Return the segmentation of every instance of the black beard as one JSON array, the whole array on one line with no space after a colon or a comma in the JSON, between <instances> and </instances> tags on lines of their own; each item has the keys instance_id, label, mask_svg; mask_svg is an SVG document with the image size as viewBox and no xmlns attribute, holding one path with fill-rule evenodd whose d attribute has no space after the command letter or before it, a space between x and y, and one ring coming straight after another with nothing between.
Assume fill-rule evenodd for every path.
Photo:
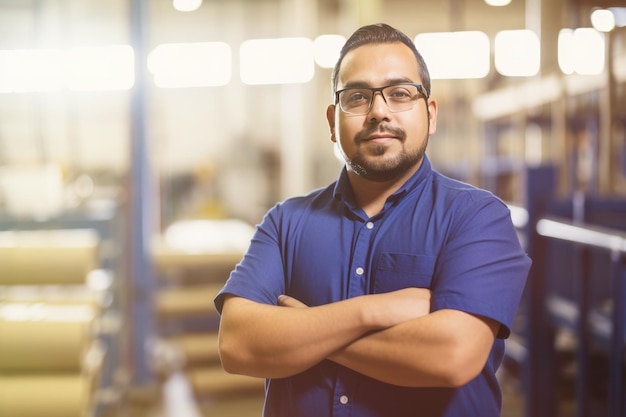
<instances>
[{"instance_id":1,"label":"black beard","mask_svg":"<svg viewBox=\"0 0 626 417\"><path fill-rule=\"evenodd\" d=\"M425 154L428 140L428 136L426 136L423 145L416 151L412 153L403 152L398 156L388 161L372 163L367 160L360 152L355 157L346 161L352 171L362 177L372 181L381 182L392 180L401 176L421 162ZM361 143L363 138L377 131L393 133L404 146L406 134L403 130L394 128L385 127L381 125L378 125L365 131L358 133L355 138L357 143ZM374 153L379 156L384 155L388 148L383 145L379 145L374 148Z\"/></svg>"},{"instance_id":2,"label":"black beard","mask_svg":"<svg viewBox=\"0 0 626 417\"><path fill-rule=\"evenodd\" d=\"M370 164L362 155L358 155L347 162L351 169L358 175L371 181L382 182L388 181L401 176L408 171L421 162L425 154L426 143L420 149L413 153L404 153L394 159L378 164ZM384 146L382 150L380 154L384 154Z\"/></svg>"}]
</instances>

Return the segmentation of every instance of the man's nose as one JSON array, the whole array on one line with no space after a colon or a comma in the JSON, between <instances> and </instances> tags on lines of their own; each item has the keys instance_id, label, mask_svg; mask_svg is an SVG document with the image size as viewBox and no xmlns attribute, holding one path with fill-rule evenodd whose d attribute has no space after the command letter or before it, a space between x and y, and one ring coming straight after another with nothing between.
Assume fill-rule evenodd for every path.
<instances>
[{"instance_id":1,"label":"man's nose","mask_svg":"<svg viewBox=\"0 0 626 417\"><path fill-rule=\"evenodd\" d=\"M387 118L389 112L389 108L385 99L381 91L376 91L372 97L372 102L370 108L369 115L370 119L374 119L379 120Z\"/></svg>"}]
</instances>

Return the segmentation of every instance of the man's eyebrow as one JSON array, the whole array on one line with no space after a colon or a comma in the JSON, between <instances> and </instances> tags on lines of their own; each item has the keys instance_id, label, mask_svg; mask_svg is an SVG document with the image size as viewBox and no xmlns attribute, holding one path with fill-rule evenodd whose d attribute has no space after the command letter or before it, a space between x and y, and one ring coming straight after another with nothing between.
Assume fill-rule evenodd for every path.
<instances>
[{"instance_id":1,"label":"man's eyebrow","mask_svg":"<svg viewBox=\"0 0 626 417\"><path fill-rule=\"evenodd\" d=\"M364 81L350 81L344 85L341 89L352 88L376 88L369 83ZM375 87L379 87L391 85L405 83L414 83L413 79L401 77L403 78L397 78L389 79L385 80L384 84Z\"/></svg>"}]
</instances>

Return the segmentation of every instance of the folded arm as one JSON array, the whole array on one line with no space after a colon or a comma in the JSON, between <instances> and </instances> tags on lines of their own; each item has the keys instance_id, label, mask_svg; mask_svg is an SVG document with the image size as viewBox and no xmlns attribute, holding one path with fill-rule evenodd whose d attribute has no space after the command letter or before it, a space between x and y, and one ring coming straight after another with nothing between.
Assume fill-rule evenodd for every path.
<instances>
[{"instance_id":1,"label":"folded arm","mask_svg":"<svg viewBox=\"0 0 626 417\"><path fill-rule=\"evenodd\" d=\"M423 289L410 288L383 294L366 295L324 305L307 308L288 308L291 298L281 297L282 306L260 304L237 296L227 296L223 305L219 333L219 349L223 367L228 372L268 378L280 378L300 373L336 353L370 332L384 329L426 314L429 308L430 292Z\"/></svg>"},{"instance_id":2,"label":"folded arm","mask_svg":"<svg viewBox=\"0 0 626 417\"><path fill-rule=\"evenodd\" d=\"M459 387L474 379L484 367L500 325L495 321L456 310L440 310L419 318L413 319L389 328L363 336L345 348L330 355L329 359L375 379L395 385L418 387Z\"/></svg>"},{"instance_id":3,"label":"folded arm","mask_svg":"<svg viewBox=\"0 0 626 417\"><path fill-rule=\"evenodd\" d=\"M484 367L499 328L499 323L493 320L469 314L458 310L445 309L411 319L385 329L367 334L332 354L327 358L351 369L378 380L395 385L417 387L456 387L466 384L478 375ZM290 297L284 297L278 301L281 305L305 309L306 305Z\"/></svg>"}]
</instances>

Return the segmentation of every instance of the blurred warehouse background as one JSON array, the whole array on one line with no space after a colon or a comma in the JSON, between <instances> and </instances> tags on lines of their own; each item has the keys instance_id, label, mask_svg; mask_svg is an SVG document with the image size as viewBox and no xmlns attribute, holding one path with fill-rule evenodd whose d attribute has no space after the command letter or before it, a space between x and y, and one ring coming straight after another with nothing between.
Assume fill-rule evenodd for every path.
<instances>
[{"instance_id":1,"label":"blurred warehouse background","mask_svg":"<svg viewBox=\"0 0 626 417\"><path fill-rule=\"evenodd\" d=\"M429 142L429 157L442 173L493 191L510 205L519 236L534 262L516 333L508 342L503 381L506 393L503 417L626 416L625 363L626 287L626 3L622 0L95 0L0 0L0 417L235 416L261 415L263 381L223 374L216 351L217 317L211 300L241 256L261 216L277 201L333 182L342 166L331 144L324 111L331 101L330 72L345 38L364 23L387 22L413 37L430 68L439 109L438 133Z\"/></svg>"}]
</instances>

